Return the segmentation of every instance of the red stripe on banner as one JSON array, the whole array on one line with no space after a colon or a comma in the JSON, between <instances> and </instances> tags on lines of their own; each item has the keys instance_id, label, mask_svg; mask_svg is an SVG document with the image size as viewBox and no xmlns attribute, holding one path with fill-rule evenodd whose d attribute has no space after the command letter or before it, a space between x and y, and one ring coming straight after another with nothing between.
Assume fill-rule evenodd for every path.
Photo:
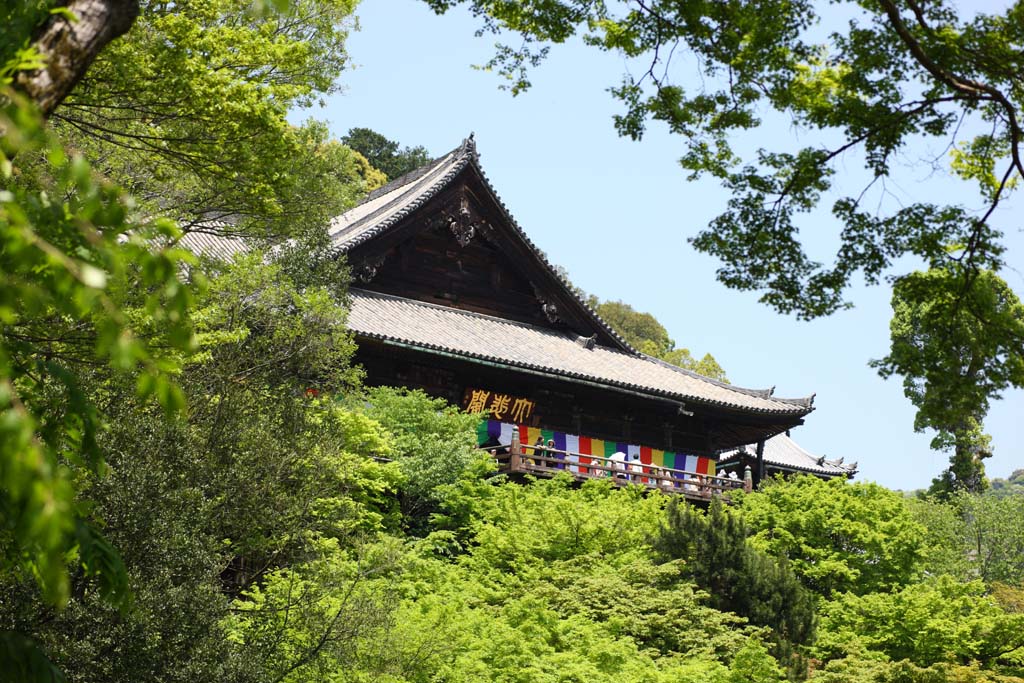
<instances>
[{"instance_id":1,"label":"red stripe on banner","mask_svg":"<svg viewBox=\"0 0 1024 683\"><path fill-rule=\"evenodd\" d=\"M590 464L591 458L585 456L588 455L592 455L592 445L590 437L579 436L579 452L581 453L580 460L580 464L585 465ZM586 472L586 470L581 470L581 472Z\"/></svg>"},{"instance_id":2,"label":"red stripe on banner","mask_svg":"<svg viewBox=\"0 0 1024 683\"><path fill-rule=\"evenodd\" d=\"M642 446L640 448L640 459L642 464L647 465L652 464L652 450L650 447Z\"/></svg>"},{"instance_id":3,"label":"red stripe on banner","mask_svg":"<svg viewBox=\"0 0 1024 683\"><path fill-rule=\"evenodd\" d=\"M697 464L697 472L700 474L707 474L708 472L709 458L699 457Z\"/></svg>"},{"instance_id":4,"label":"red stripe on banner","mask_svg":"<svg viewBox=\"0 0 1024 683\"><path fill-rule=\"evenodd\" d=\"M532 445L529 441L528 428L526 425L516 425L519 431L519 435L520 441L521 446L525 446Z\"/></svg>"}]
</instances>

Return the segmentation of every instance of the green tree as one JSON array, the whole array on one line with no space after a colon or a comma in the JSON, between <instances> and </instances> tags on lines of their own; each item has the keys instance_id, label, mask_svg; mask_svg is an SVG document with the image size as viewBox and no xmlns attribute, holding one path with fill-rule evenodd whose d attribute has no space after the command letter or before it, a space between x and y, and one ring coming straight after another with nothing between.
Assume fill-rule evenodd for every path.
<instances>
[{"instance_id":1,"label":"green tree","mask_svg":"<svg viewBox=\"0 0 1024 683\"><path fill-rule=\"evenodd\" d=\"M89 495L100 491L112 466L108 418L118 406L112 395L131 405L155 395L169 416L183 408L183 393L174 379L194 347L192 300L202 273L186 253L171 246L182 234L169 220L152 218L176 210L175 217L195 224L231 215L233 231L303 235L383 180L356 154L326 139L323 126L290 127L284 117L287 107L330 87L343 61L344 22L350 3L295 3L257 19L249 3L140 4L131 0L74 2L48 13L49 3L6 3L0 13L0 80L30 97L3 90L0 214L1 303L0 404L6 436L0 439L0 496L3 500L3 581L34 597L22 578L34 575L49 602L59 605L74 599L53 623L84 625L119 619L104 601L126 607L130 585L141 586L97 528L114 536L117 529L94 511L102 505ZM23 636L4 632L0 649L3 670L39 670L41 659ZM51 641L66 660L74 660L72 641L86 659L109 647L101 638L118 631L100 626L98 639ZM156 615L159 579L136 593L143 614ZM144 620L124 619L122 626L152 635L168 624L143 629ZM4 628L27 633L36 625L6 618ZM177 593L165 584L167 595L208 596L202 587ZM132 190L135 198L95 173L97 168ZM290 353L295 366L309 359L300 345ZM154 423L166 418L156 412L145 433L167 433ZM104 46L131 27L141 11L142 18L126 39ZM49 116L52 127L44 130L39 114ZM298 307L294 320L311 311ZM199 561L197 572L212 566Z\"/></svg>"},{"instance_id":2,"label":"green tree","mask_svg":"<svg viewBox=\"0 0 1024 683\"><path fill-rule=\"evenodd\" d=\"M785 480L780 478L767 482L758 492L742 497L741 508L752 533L751 541L754 546L771 554L788 558L793 570L810 589L826 598L847 591L859 594L890 590L913 583L922 575L927 549L927 530L912 517L908 501L898 494L873 483L849 483L841 478L825 481L808 475Z\"/></svg>"},{"instance_id":3,"label":"green tree","mask_svg":"<svg viewBox=\"0 0 1024 683\"><path fill-rule=\"evenodd\" d=\"M862 596L846 594L823 608L821 634L815 646L816 654L828 660L864 650L881 653L895 661L906 660L925 667L938 662L966 664L975 661L991 666L1024 646L1024 615L1006 613L986 592L981 582L963 583L947 575L891 593L875 593Z\"/></svg>"},{"instance_id":4,"label":"green tree","mask_svg":"<svg viewBox=\"0 0 1024 683\"><path fill-rule=\"evenodd\" d=\"M401 523L394 495L404 478L395 465L376 463L370 456L391 456L392 439L378 423L326 400L306 396L313 375L324 393L344 395L357 377L348 365L353 346L344 326L345 308L336 282L304 280L301 286L280 266L253 252L230 264L207 264L211 284L191 314L199 346L177 377L189 407L185 414L169 422L158 408L134 399L131 383L98 371L86 376L90 395L103 397L109 424L96 440L106 456L107 475L98 477L79 466L70 468L83 503L88 502L87 520L101 528L123 557L134 602L125 614L107 606L84 577L73 575L67 608L53 614L26 581L4 576L0 620L4 627L33 636L62 668L81 681L131 681L258 680L280 660L259 638L241 645L225 638L233 598L258 593L271 577L300 582L319 575L331 587L340 585L357 553L352 548ZM293 607L292 619L308 619L311 634L335 636L335 626L318 618L313 602ZM290 643L292 656L317 662L308 644ZM370 619L377 609L367 603L367 612L348 616Z\"/></svg>"},{"instance_id":5,"label":"green tree","mask_svg":"<svg viewBox=\"0 0 1024 683\"><path fill-rule=\"evenodd\" d=\"M399 144L368 128L355 127L350 129L342 139L343 144L363 155L373 167L384 173L390 181L395 179L428 163L432 159L424 146L398 148Z\"/></svg>"},{"instance_id":6,"label":"green tree","mask_svg":"<svg viewBox=\"0 0 1024 683\"><path fill-rule=\"evenodd\" d=\"M1024 495L1024 469L1018 469L1013 471L1007 479L997 478L990 481L990 492L997 497L1014 496Z\"/></svg>"},{"instance_id":7,"label":"green tree","mask_svg":"<svg viewBox=\"0 0 1024 683\"><path fill-rule=\"evenodd\" d=\"M960 492L944 499L930 498L910 503L914 516L928 531L928 569L931 574L949 574L967 580L979 579L990 585L994 582L1024 586L1024 496L1000 496L992 492L981 495Z\"/></svg>"},{"instance_id":8,"label":"green tree","mask_svg":"<svg viewBox=\"0 0 1024 683\"><path fill-rule=\"evenodd\" d=\"M885 378L895 373L904 376L904 393L918 409L914 427L919 431L930 428L938 432L932 443L933 448L952 451L950 467L934 481L930 492L947 496L955 490L978 492L987 488L982 460L991 455L990 440L981 430L991 400L1008 387L1024 387L1024 306L1005 282L991 271L969 272L959 267L915 273L898 279L893 290L892 348L886 357L873 363Z\"/></svg>"},{"instance_id":9,"label":"green tree","mask_svg":"<svg viewBox=\"0 0 1024 683\"><path fill-rule=\"evenodd\" d=\"M770 627L781 640L798 644L806 643L813 637L815 616L812 596L800 583L786 559L772 557L748 544L748 528L740 515L727 511L719 499L713 499L707 514L675 498L669 505L667 523L662 527L656 546L664 556L684 560L687 574L696 584L709 593L711 604L722 610L734 612L749 619L751 623Z\"/></svg>"},{"instance_id":10,"label":"green tree","mask_svg":"<svg viewBox=\"0 0 1024 683\"><path fill-rule=\"evenodd\" d=\"M480 419L478 415L463 413L442 399L431 398L421 391L387 387L366 389L364 413L381 424L393 437L392 451L398 467L406 476L401 492L403 512L407 522L414 530L423 531L430 515L438 511L448 495L448 489L457 484L462 477L486 464L485 471L494 467L490 460L477 449L476 427Z\"/></svg>"},{"instance_id":11,"label":"green tree","mask_svg":"<svg viewBox=\"0 0 1024 683\"><path fill-rule=\"evenodd\" d=\"M82 157L68 155L44 127L36 109L17 94L4 89L0 113L0 470L0 579L19 577L36 581L49 605L63 606L69 598L72 573L99 590L99 595L114 605L127 606L130 595L121 559L86 515L89 499L75 499L77 482L70 466L98 477L108 468L98 438L105 425L104 402L87 390L87 376L99 366L121 377L140 400L158 399L168 415L179 411L184 403L173 376L195 343L189 314L194 292L179 279L180 269L190 261L186 252L160 246L179 234L173 223L140 218L121 189L95 176ZM27 646L23 636L0 633L0 667L12 671L41 666L42 658ZM0 73L6 80L21 64L8 62ZM124 293L137 292L131 300Z\"/></svg>"},{"instance_id":12,"label":"green tree","mask_svg":"<svg viewBox=\"0 0 1024 683\"><path fill-rule=\"evenodd\" d=\"M637 311L628 304L620 301L599 301L595 296L589 296L589 303L605 321L609 323L621 336L635 348L643 353L719 381L727 382L726 373L709 353L699 360L694 359L688 349L676 347L675 341L670 338L666 329L652 314Z\"/></svg>"},{"instance_id":13,"label":"green tree","mask_svg":"<svg viewBox=\"0 0 1024 683\"><path fill-rule=\"evenodd\" d=\"M127 34L100 53L83 78L51 115L51 124L66 143L82 151L100 171L129 190L147 210L175 219L183 229L277 239L317 231L383 180L361 165L358 155L329 139L326 126L312 121L296 128L285 117L290 108L309 105L339 87L337 78L348 62L345 46L355 0L291 0L279 11L256 13L250 0L218 0L169 4L141 0L136 21Z\"/></svg>"}]
</instances>

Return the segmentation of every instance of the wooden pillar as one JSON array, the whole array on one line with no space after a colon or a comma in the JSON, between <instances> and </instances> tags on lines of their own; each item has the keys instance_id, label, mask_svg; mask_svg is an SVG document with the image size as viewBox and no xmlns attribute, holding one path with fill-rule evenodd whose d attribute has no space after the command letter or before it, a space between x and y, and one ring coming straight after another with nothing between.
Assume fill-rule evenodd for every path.
<instances>
[{"instance_id":1,"label":"wooden pillar","mask_svg":"<svg viewBox=\"0 0 1024 683\"><path fill-rule=\"evenodd\" d=\"M509 461L510 472L519 472L522 465L522 451L520 441L519 433L518 429L512 429L512 438L510 450L510 463Z\"/></svg>"},{"instance_id":2,"label":"wooden pillar","mask_svg":"<svg viewBox=\"0 0 1024 683\"><path fill-rule=\"evenodd\" d=\"M743 487L745 492L748 493L752 492L753 488L753 477L751 468L749 464L747 464L744 469L743 480Z\"/></svg>"},{"instance_id":3,"label":"wooden pillar","mask_svg":"<svg viewBox=\"0 0 1024 683\"><path fill-rule=\"evenodd\" d=\"M756 456L756 466L755 471L754 486L759 487L765 475L764 454L764 439L757 441Z\"/></svg>"}]
</instances>

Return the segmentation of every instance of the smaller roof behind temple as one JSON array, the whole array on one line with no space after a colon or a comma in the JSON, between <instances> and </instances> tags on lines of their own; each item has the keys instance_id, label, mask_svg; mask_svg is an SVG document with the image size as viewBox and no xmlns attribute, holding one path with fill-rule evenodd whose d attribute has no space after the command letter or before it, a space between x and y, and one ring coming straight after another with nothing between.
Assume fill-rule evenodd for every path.
<instances>
[{"instance_id":1,"label":"smaller roof behind temple","mask_svg":"<svg viewBox=\"0 0 1024 683\"><path fill-rule=\"evenodd\" d=\"M815 456L801 447L784 432L765 441L763 458L770 475L772 470L790 473L807 473L826 478L830 478L838 476L851 477L857 472L857 463L844 464L843 459L828 460L823 456ZM756 444L750 444L720 455L719 468L724 469L756 458Z\"/></svg>"}]
</instances>

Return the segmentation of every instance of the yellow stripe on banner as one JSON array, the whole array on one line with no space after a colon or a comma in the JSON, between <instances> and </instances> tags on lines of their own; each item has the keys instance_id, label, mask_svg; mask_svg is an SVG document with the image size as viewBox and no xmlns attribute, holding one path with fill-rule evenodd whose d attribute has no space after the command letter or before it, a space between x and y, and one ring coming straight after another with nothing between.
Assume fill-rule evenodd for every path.
<instances>
[{"instance_id":1,"label":"yellow stripe on banner","mask_svg":"<svg viewBox=\"0 0 1024 683\"><path fill-rule=\"evenodd\" d=\"M604 441L600 439L595 439L591 438L591 454L596 457L604 457ZM602 477L608 474L603 470L592 470L592 475ZM605 465L605 461L595 461L595 464L600 466Z\"/></svg>"},{"instance_id":2,"label":"yellow stripe on banner","mask_svg":"<svg viewBox=\"0 0 1024 683\"><path fill-rule=\"evenodd\" d=\"M532 427L528 427L527 430L528 440L528 444L521 444L524 446L532 446L537 443L537 439L541 437L542 433L539 428Z\"/></svg>"},{"instance_id":3,"label":"yellow stripe on banner","mask_svg":"<svg viewBox=\"0 0 1024 683\"><path fill-rule=\"evenodd\" d=\"M656 449L652 449L652 464L658 466L663 467L665 466L664 459L664 451Z\"/></svg>"},{"instance_id":4,"label":"yellow stripe on banner","mask_svg":"<svg viewBox=\"0 0 1024 683\"><path fill-rule=\"evenodd\" d=\"M716 472L716 462L709 459L708 470L707 474L711 476L715 476Z\"/></svg>"}]
</instances>

